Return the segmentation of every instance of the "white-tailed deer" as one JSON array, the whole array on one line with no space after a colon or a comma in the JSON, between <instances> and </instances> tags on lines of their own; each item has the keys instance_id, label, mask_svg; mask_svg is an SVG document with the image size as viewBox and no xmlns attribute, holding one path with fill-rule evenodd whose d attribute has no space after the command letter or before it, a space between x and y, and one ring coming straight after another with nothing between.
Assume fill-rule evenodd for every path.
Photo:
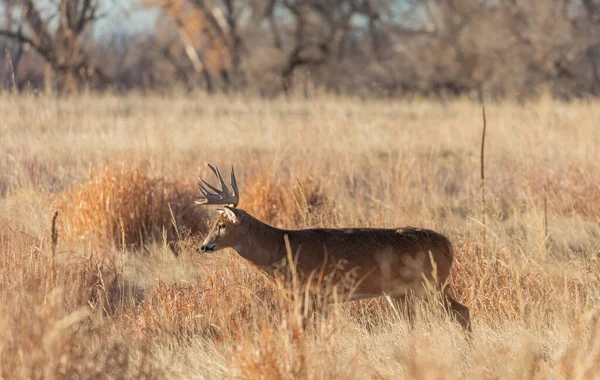
<instances>
[{"instance_id":1,"label":"white-tailed deer","mask_svg":"<svg viewBox=\"0 0 600 380\"><path fill-rule=\"evenodd\" d=\"M294 270L305 282L316 282L319 290L324 277L329 283L352 278L354 285L346 288L351 290L347 300L386 296L404 304L408 295L423 296L427 283L442 289L449 274L453 259L453 250L450 242L445 236L430 230L410 227L394 229L352 228L344 229L321 229L287 230L272 227L260 221L241 209L236 208L239 202L239 193L234 172L231 168L231 191L226 185L218 169L209 165L220 182L221 190L200 179L199 190L204 198L195 201L202 205L224 205L201 247L202 252L213 252L228 248L235 250L241 256L266 272L289 259L286 238L294 261ZM444 290L442 299L447 309L465 329L470 330L469 309L455 300Z\"/></svg>"}]
</instances>

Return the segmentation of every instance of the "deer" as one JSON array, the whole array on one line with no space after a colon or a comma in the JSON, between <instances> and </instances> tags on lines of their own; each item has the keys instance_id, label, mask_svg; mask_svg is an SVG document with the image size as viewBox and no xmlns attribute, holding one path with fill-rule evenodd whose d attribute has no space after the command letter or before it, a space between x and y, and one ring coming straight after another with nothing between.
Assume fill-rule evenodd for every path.
<instances>
[{"instance_id":1,"label":"deer","mask_svg":"<svg viewBox=\"0 0 600 380\"><path fill-rule=\"evenodd\" d=\"M266 224L239 208L239 193L234 171L231 166L230 181L231 190L226 184L218 168L209 164L210 168L220 183L221 190L199 177L198 189L202 196L194 201L200 205L219 205L219 215L212 225L200 248L203 253L208 254L226 249L232 249L245 260L265 273L272 275L274 268L286 261L303 283L312 283L311 292L321 290L324 279L335 286L350 278L353 285L339 286L348 292L343 300L348 301L386 296L397 304L410 308L411 297L424 298L432 285L441 291L442 303L449 314L467 331L471 331L469 308L454 299L449 293L445 285L453 262L453 248L451 242L444 235L428 229L409 227L388 229L382 228L321 228L290 230L277 228Z\"/></svg>"}]
</instances>

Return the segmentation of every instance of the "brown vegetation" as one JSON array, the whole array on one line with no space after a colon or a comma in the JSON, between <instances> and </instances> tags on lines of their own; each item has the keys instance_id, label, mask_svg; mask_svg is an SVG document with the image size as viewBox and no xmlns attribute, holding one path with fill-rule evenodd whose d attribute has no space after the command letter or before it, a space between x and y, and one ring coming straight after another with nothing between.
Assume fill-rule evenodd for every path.
<instances>
[{"instance_id":1,"label":"brown vegetation","mask_svg":"<svg viewBox=\"0 0 600 380\"><path fill-rule=\"evenodd\" d=\"M111 165L105 168L94 168L90 170L90 179L82 184L61 194L57 207L61 214L58 232L64 237L97 244L107 243L110 245L141 246L146 242L155 242L183 240L187 235L197 233L205 227L206 216L203 210L194 206L195 194L178 182L173 182L160 178L152 178L143 167L132 168L123 163Z\"/></svg>"},{"instance_id":2,"label":"brown vegetation","mask_svg":"<svg viewBox=\"0 0 600 380\"><path fill-rule=\"evenodd\" d=\"M307 176L288 178L284 175L270 171L265 168L250 176L247 180L247 184L242 189L244 196L242 200L242 207L255 216L266 223L290 227L313 224L311 220L315 212L322 212L326 207L327 198L313 177Z\"/></svg>"},{"instance_id":3,"label":"brown vegetation","mask_svg":"<svg viewBox=\"0 0 600 380\"><path fill-rule=\"evenodd\" d=\"M463 99L441 104L417 99L409 101L367 101L323 96L317 101L295 98L265 100L249 97L155 97L91 95L60 99L1 94L0 188L0 378L78 377L245 378L591 378L599 371L600 232L597 193L600 108L594 101L558 102L545 98L522 105L509 102L487 104L488 134L486 140L487 250L480 245L479 155L481 132L481 106ZM244 197L239 205L282 227L420 226L443 232L454 243L456 259L449 287L472 310L473 332L469 338L434 304L420 303L414 328L383 299L336 306L306 322L299 311L302 295L287 295L230 252L208 257L196 253L194 247L203 234L204 214L191 206L197 176L207 176L206 161L225 167L234 165ZM199 233L185 236L177 257L164 245L163 232L172 228L170 204L178 226L192 228ZM53 245L52 218L58 207L58 240Z\"/></svg>"}]
</instances>

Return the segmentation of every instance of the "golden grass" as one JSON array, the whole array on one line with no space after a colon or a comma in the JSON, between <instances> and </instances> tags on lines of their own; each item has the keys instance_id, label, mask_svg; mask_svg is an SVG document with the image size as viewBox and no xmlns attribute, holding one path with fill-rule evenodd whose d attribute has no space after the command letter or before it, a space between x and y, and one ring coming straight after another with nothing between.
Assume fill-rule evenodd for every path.
<instances>
[{"instance_id":1,"label":"golden grass","mask_svg":"<svg viewBox=\"0 0 600 380\"><path fill-rule=\"evenodd\" d=\"M241 189L246 199L240 206L253 215L266 223L293 228L301 228L312 223L311 217L314 213L326 208L327 197L320 189L319 184L312 176L306 175L284 178L276 173L267 171L266 168L246 180L246 185Z\"/></svg>"},{"instance_id":2,"label":"golden grass","mask_svg":"<svg viewBox=\"0 0 600 380\"><path fill-rule=\"evenodd\" d=\"M61 215L59 233L69 240L78 240L98 244L106 243L119 246L141 246L148 241L178 241L191 234L197 233L206 226L207 218L203 209L195 206L194 201L196 195L177 182L171 182L161 178L152 178L144 168L131 168L124 163L119 165L114 164L107 167L90 170L90 179L77 187L61 194L57 207Z\"/></svg>"},{"instance_id":3,"label":"golden grass","mask_svg":"<svg viewBox=\"0 0 600 380\"><path fill-rule=\"evenodd\" d=\"M317 99L208 98L203 95L160 98L84 94L74 99L4 95L0 95L0 292L0 378L308 378L441 378L555 378L584 379L598 377L600 358L600 194L598 157L600 110L596 101L556 102L546 98L523 105L507 102L487 105L488 129L486 152L487 205L487 249L482 251L478 161L481 126L479 105L463 99L443 104L428 100L370 101L322 96ZM241 207L267 222L284 227L402 226L415 225L436 229L450 236L457 254L449 285L452 292L472 309L474 331L469 339L435 304L420 304L414 329L384 299L366 300L333 307L307 321L300 312L301 295L286 295L230 251L207 256L195 252L213 212L193 206L196 177L213 178L205 163L235 167L241 191ZM58 245L52 246L51 218L58 209Z\"/></svg>"}]
</instances>

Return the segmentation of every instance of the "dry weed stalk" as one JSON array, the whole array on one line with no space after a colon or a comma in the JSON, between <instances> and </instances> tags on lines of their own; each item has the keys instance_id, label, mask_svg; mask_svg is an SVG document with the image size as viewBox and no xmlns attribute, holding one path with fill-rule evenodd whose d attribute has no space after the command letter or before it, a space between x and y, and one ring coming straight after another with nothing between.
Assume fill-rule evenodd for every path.
<instances>
[{"instance_id":1,"label":"dry weed stalk","mask_svg":"<svg viewBox=\"0 0 600 380\"><path fill-rule=\"evenodd\" d=\"M485 105L482 105L482 111L483 125L481 143L480 166L480 176L481 184L480 182L481 202L482 230L482 248L485 253L486 247L486 210L485 187L485 170L484 166L485 162L484 158L485 148L485 139L486 135L487 123L485 109Z\"/></svg>"}]
</instances>

